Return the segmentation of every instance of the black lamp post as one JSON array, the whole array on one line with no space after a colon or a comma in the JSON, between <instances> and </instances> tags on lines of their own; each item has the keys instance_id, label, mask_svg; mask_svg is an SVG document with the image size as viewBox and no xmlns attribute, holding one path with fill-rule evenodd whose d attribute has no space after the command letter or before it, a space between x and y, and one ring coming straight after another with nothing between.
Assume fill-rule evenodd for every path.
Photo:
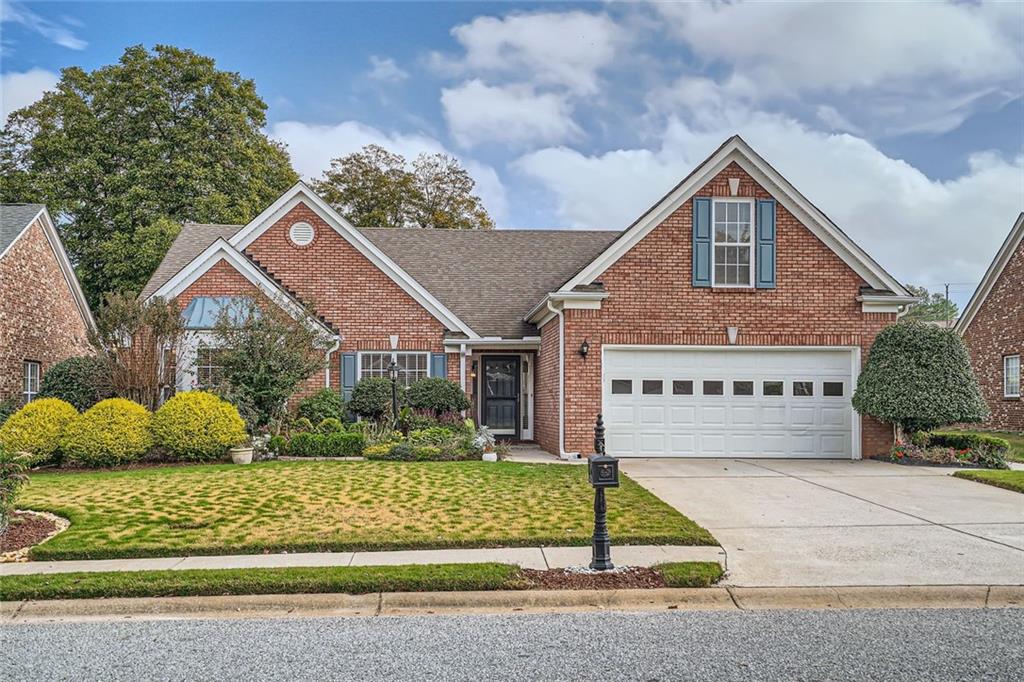
<instances>
[{"instance_id":1,"label":"black lamp post","mask_svg":"<svg viewBox=\"0 0 1024 682\"><path fill-rule=\"evenodd\" d=\"M391 381L392 397L392 404L394 425L394 429L398 431L399 423L397 388L398 373L399 375L398 365L394 356L393 356L388 368L389 376Z\"/></svg>"},{"instance_id":2,"label":"black lamp post","mask_svg":"<svg viewBox=\"0 0 1024 682\"><path fill-rule=\"evenodd\" d=\"M610 553L611 538L607 527L605 488L619 487L618 460L605 454L605 431L602 417L599 413L596 424L594 444L595 456L589 459L588 474L589 482L595 488L594 511L595 520L592 541L592 560L590 564L591 569L603 571L614 569Z\"/></svg>"}]
</instances>

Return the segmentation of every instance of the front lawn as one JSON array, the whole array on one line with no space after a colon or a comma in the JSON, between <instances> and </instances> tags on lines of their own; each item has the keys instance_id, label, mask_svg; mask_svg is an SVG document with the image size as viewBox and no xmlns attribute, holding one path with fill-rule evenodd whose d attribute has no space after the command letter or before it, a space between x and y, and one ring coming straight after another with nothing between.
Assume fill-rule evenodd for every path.
<instances>
[{"instance_id":1,"label":"front lawn","mask_svg":"<svg viewBox=\"0 0 1024 682\"><path fill-rule=\"evenodd\" d=\"M318 461L158 468L107 472L34 474L16 502L19 508L47 511L69 518L71 528L31 552L33 560L92 559L301 551L356 551L458 547L586 545L591 541L593 496L584 467L514 463L454 462L403 463ZM609 524L615 544L717 545L711 534L624 476L620 488L608 491Z\"/></svg>"},{"instance_id":2,"label":"front lawn","mask_svg":"<svg viewBox=\"0 0 1024 682\"><path fill-rule=\"evenodd\" d=\"M1007 440L1010 444L1010 448L1005 457L1006 461L1024 462L1024 433L1016 432L984 431L964 431L967 433L973 433L981 435L986 435L1001 438Z\"/></svg>"},{"instance_id":3,"label":"front lawn","mask_svg":"<svg viewBox=\"0 0 1024 682\"><path fill-rule=\"evenodd\" d=\"M956 471L955 476L1003 488L1020 493L1024 493L1024 471L1014 470L986 470L982 471L974 470Z\"/></svg>"}]
</instances>

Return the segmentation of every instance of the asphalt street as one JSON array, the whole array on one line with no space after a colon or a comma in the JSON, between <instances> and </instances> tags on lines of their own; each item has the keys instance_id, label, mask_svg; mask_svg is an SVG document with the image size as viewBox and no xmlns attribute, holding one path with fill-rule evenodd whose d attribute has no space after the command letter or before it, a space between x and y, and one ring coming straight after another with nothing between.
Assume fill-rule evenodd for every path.
<instances>
[{"instance_id":1,"label":"asphalt street","mask_svg":"<svg viewBox=\"0 0 1024 682\"><path fill-rule=\"evenodd\" d=\"M0 669L8 680L190 680L194 679L383 680L668 680L691 679L745 680L1019 680L1024 666L1024 610L848 610L828 611L689 612L351 618L105 622L46 624L11 624L0 627Z\"/></svg>"}]
</instances>

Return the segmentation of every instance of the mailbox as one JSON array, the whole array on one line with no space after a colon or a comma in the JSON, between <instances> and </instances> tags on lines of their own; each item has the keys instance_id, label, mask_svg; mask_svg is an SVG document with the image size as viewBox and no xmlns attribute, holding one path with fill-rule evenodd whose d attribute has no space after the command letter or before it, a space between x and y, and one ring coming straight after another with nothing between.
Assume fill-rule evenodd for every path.
<instances>
[{"instance_id":1,"label":"mailbox","mask_svg":"<svg viewBox=\"0 0 1024 682\"><path fill-rule=\"evenodd\" d=\"M618 459L602 454L590 458L588 471L590 484L596 488L619 487Z\"/></svg>"}]
</instances>

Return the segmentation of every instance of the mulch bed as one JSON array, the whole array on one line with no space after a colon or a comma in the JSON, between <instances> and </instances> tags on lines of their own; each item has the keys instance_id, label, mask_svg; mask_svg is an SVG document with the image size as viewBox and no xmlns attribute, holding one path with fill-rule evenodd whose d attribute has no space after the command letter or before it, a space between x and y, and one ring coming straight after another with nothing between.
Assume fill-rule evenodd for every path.
<instances>
[{"instance_id":1,"label":"mulch bed","mask_svg":"<svg viewBox=\"0 0 1024 682\"><path fill-rule=\"evenodd\" d=\"M611 571L595 572L585 572L578 569L553 569L545 570L523 569L523 574L532 584L532 589L555 590L559 589L580 590L637 589L661 588L666 586L663 576L654 569L642 567L627 567Z\"/></svg>"},{"instance_id":2,"label":"mulch bed","mask_svg":"<svg viewBox=\"0 0 1024 682\"><path fill-rule=\"evenodd\" d=\"M15 512L12 516L7 530L0 535L0 554L19 550L36 545L58 529L57 522L49 517L21 512Z\"/></svg>"}]
</instances>

